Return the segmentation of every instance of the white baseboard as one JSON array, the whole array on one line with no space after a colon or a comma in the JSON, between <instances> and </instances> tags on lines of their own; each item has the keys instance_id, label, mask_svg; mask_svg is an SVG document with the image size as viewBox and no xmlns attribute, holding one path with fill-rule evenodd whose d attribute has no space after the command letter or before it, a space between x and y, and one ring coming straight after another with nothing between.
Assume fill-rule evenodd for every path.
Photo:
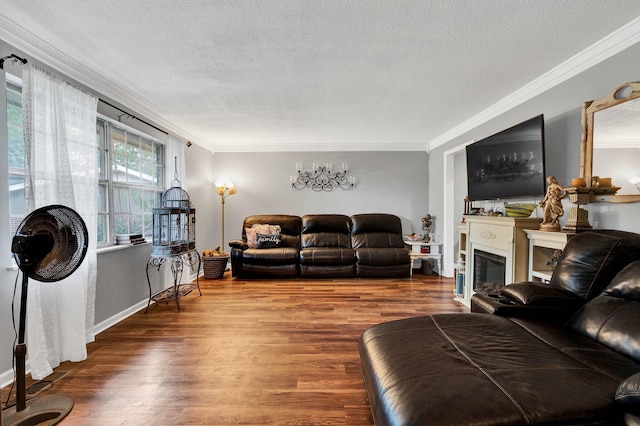
<instances>
[{"instance_id":1,"label":"white baseboard","mask_svg":"<svg viewBox=\"0 0 640 426\"><path fill-rule=\"evenodd\" d=\"M10 385L14 380L14 372L13 370L9 370L0 374L0 387L3 388L6 386ZM28 366L28 361L26 364L26 368L30 368Z\"/></svg>"},{"instance_id":2,"label":"white baseboard","mask_svg":"<svg viewBox=\"0 0 640 426\"><path fill-rule=\"evenodd\" d=\"M94 335L97 335L102 332L132 315L136 313L147 306L148 300L147 298L109 318L93 326ZM0 388L10 385L14 380L14 370L8 370L7 371L0 373ZM30 374L30 366L27 359L25 366L26 374ZM193 274L190 278L190 280L195 281L197 275ZM204 272L200 271L198 276L202 276Z\"/></svg>"},{"instance_id":3,"label":"white baseboard","mask_svg":"<svg viewBox=\"0 0 640 426\"><path fill-rule=\"evenodd\" d=\"M96 335L139 311L147 306L148 300L145 298L144 300L113 316L95 325L93 329L95 335ZM0 387L4 388L6 386L10 385L14 380L14 370L9 370L0 374ZM27 359L25 366L26 374L30 374L30 365Z\"/></svg>"},{"instance_id":4,"label":"white baseboard","mask_svg":"<svg viewBox=\"0 0 640 426\"><path fill-rule=\"evenodd\" d=\"M95 324L93 329L95 336L102 332L125 319L132 315L136 313L147 306L148 300L146 297L145 299L130 307L107 319L97 324Z\"/></svg>"}]
</instances>

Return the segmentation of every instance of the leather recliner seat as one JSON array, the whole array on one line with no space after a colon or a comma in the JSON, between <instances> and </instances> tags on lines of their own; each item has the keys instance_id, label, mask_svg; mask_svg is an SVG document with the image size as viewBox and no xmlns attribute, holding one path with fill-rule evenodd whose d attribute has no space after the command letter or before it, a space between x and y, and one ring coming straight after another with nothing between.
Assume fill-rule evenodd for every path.
<instances>
[{"instance_id":1,"label":"leather recliner seat","mask_svg":"<svg viewBox=\"0 0 640 426\"><path fill-rule=\"evenodd\" d=\"M477 312L424 316L383 323L367 328L360 338L359 347L362 371L376 425L552 425L639 424L640 404L640 260L632 260L634 251L603 259L598 253L603 247L593 243L593 235L579 234L571 239L578 253L565 253L572 276L593 276L589 287L594 293L580 292L588 301L577 309L571 304L565 305L571 314L564 324L549 322L542 302L523 316L503 316ZM640 240L640 235L626 233L623 237L627 248L632 247ZM615 242L607 252L617 251ZM507 311L515 315L523 310ZM603 267L612 273L604 273Z\"/></svg>"},{"instance_id":2,"label":"leather recliner seat","mask_svg":"<svg viewBox=\"0 0 640 426\"><path fill-rule=\"evenodd\" d=\"M401 221L397 216L386 214L360 214L351 216L352 224L352 230L351 234L352 244L355 251L357 272L357 277L409 277L411 260L409 250L405 248L402 233Z\"/></svg>"},{"instance_id":3,"label":"leather recliner seat","mask_svg":"<svg viewBox=\"0 0 640 426\"><path fill-rule=\"evenodd\" d=\"M235 240L229 243L231 247L232 276L239 276L256 275L270 277L290 277L298 275L301 223L301 217L289 215L253 215L244 219L242 231L242 240ZM255 224L267 224L280 226L281 246L272 248L252 248L247 245L247 230Z\"/></svg>"},{"instance_id":4,"label":"leather recliner seat","mask_svg":"<svg viewBox=\"0 0 640 426\"><path fill-rule=\"evenodd\" d=\"M510 316L546 318L550 322L562 323L585 303L599 295L615 275L631 261L640 258L640 238L636 233L614 230L596 230L579 234L569 239L557 264L549 283L520 282L508 284L501 289L498 295L473 294L471 301L471 311L506 316Z\"/></svg>"},{"instance_id":5,"label":"leather recliner seat","mask_svg":"<svg viewBox=\"0 0 640 426\"><path fill-rule=\"evenodd\" d=\"M302 219L302 228L300 258L300 276L305 277L324 277L329 278L354 277L356 260L355 253L351 246L350 218L346 215L326 214L324 215L305 215Z\"/></svg>"}]
</instances>

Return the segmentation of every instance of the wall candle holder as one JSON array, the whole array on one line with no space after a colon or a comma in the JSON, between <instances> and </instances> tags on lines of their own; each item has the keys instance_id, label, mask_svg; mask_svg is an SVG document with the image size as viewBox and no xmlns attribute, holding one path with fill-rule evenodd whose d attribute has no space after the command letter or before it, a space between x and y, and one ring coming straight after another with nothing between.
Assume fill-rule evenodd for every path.
<instances>
[{"instance_id":1,"label":"wall candle holder","mask_svg":"<svg viewBox=\"0 0 640 426\"><path fill-rule=\"evenodd\" d=\"M348 176L348 163L342 163L341 171L332 172L332 163L326 163L325 166L321 166L317 163L313 163L311 171L302 171L302 163L296 163L296 169L297 175L290 175L290 181L292 188L299 190L306 188L310 188L316 192L324 191L329 192L336 188L348 190L355 186L355 178L352 176Z\"/></svg>"}]
</instances>

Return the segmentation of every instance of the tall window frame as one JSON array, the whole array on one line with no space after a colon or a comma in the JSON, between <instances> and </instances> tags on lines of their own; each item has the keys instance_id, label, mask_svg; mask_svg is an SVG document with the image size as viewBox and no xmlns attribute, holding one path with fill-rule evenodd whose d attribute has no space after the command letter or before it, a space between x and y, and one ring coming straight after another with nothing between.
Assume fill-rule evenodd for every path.
<instances>
[{"instance_id":1,"label":"tall window frame","mask_svg":"<svg viewBox=\"0 0 640 426\"><path fill-rule=\"evenodd\" d=\"M160 206L165 186L166 150L165 145L156 138L99 114L96 126L98 157L99 188L98 221L98 247L115 244L119 235L141 235L146 238L152 238L152 209Z\"/></svg>"},{"instance_id":2,"label":"tall window frame","mask_svg":"<svg viewBox=\"0 0 640 426\"><path fill-rule=\"evenodd\" d=\"M25 216L25 205L24 201L25 193L25 168L24 164L25 158L24 131L22 117L22 93L21 80L13 75L6 73L6 88L7 131L8 151L8 172L9 194L8 206L9 208L9 225L10 235L14 235Z\"/></svg>"}]
</instances>

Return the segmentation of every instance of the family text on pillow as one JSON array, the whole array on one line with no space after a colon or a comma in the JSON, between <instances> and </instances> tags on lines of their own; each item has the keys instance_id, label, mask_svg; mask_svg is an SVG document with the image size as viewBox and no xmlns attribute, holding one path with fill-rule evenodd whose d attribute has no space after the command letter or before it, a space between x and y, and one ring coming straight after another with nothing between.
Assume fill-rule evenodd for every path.
<instances>
[{"instance_id":1,"label":"family text on pillow","mask_svg":"<svg viewBox=\"0 0 640 426\"><path fill-rule=\"evenodd\" d=\"M257 234L269 235L278 234L278 240L281 229L280 225L259 224L255 224L250 228L245 228L246 238L247 236L247 243L250 248L256 248L257 244Z\"/></svg>"},{"instance_id":2,"label":"family text on pillow","mask_svg":"<svg viewBox=\"0 0 640 426\"><path fill-rule=\"evenodd\" d=\"M281 240L280 233L268 234L264 234L258 233L256 240L256 248L272 248L281 246Z\"/></svg>"}]
</instances>

